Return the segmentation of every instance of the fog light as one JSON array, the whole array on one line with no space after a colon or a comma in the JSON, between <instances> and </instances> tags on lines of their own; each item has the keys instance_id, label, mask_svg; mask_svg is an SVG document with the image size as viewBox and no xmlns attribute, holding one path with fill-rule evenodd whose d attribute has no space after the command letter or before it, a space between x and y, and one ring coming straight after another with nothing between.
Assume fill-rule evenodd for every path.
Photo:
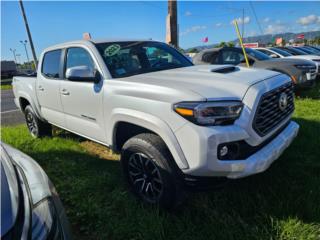
<instances>
[{"instance_id":1,"label":"fog light","mask_svg":"<svg viewBox=\"0 0 320 240\"><path fill-rule=\"evenodd\" d=\"M228 148L226 145L224 146L220 149L220 156L223 157L227 155L228 153Z\"/></svg>"}]
</instances>

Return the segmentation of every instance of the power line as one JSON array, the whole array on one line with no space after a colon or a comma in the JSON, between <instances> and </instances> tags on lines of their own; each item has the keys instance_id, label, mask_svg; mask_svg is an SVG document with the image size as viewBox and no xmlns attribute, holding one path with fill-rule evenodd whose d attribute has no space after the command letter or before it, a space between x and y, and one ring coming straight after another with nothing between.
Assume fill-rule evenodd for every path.
<instances>
[{"instance_id":1,"label":"power line","mask_svg":"<svg viewBox=\"0 0 320 240\"><path fill-rule=\"evenodd\" d=\"M161 5L157 5L152 2L148 1L141 1L138 3L142 4L152 7L159 9L162 9L167 10L167 7Z\"/></svg>"},{"instance_id":2,"label":"power line","mask_svg":"<svg viewBox=\"0 0 320 240\"><path fill-rule=\"evenodd\" d=\"M187 17L191 17L204 18L217 18L226 16L230 16L229 12L228 14L214 15L203 15L193 14Z\"/></svg>"},{"instance_id":3,"label":"power line","mask_svg":"<svg viewBox=\"0 0 320 240\"><path fill-rule=\"evenodd\" d=\"M253 5L251 1L249 1L250 5L252 10L258 26L260 31L262 35L264 34L261 26L257 16Z\"/></svg>"}]
</instances>

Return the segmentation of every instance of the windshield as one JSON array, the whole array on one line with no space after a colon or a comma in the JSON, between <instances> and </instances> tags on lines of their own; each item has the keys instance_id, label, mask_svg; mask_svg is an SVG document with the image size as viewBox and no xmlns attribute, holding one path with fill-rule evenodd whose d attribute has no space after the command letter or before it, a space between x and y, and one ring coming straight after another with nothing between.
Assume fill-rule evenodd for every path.
<instances>
[{"instance_id":1,"label":"windshield","mask_svg":"<svg viewBox=\"0 0 320 240\"><path fill-rule=\"evenodd\" d=\"M287 48L289 52L293 53L295 55L307 55L307 53L296 48L289 47L291 48Z\"/></svg>"},{"instance_id":2,"label":"windshield","mask_svg":"<svg viewBox=\"0 0 320 240\"><path fill-rule=\"evenodd\" d=\"M96 46L109 70L113 78L118 78L151 72L171 69L192 66L193 64L185 57L175 49L163 43L148 41L131 41L129 42L116 42L98 43Z\"/></svg>"},{"instance_id":3,"label":"windshield","mask_svg":"<svg viewBox=\"0 0 320 240\"><path fill-rule=\"evenodd\" d=\"M247 48L245 49L247 54L252 57L256 59L261 61L268 60L271 58L267 55L261 52L250 48Z\"/></svg>"},{"instance_id":4,"label":"windshield","mask_svg":"<svg viewBox=\"0 0 320 240\"><path fill-rule=\"evenodd\" d=\"M298 49L306 53L310 54L314 53L308 49L307 49L303 47L299 47Z\"/></svg>"},{"instance_id":5,"label":"windshield","mask_svg":"<svg viewBox=\"0 0 320 240\"><path fill-rule=\"evenodd\" d=\"M304 47L313 53L318 54L320 53L320 51L314 48L307 46Z\"/></svg>"},{"instance_id":6,"label":"windshield","mask_svg":"<svg viewBox=\"0 0 320 240\"><path fill-rule=\"evenodd\" d=\"M285 57L290 56L291 56L293 55L283 50L276 48L270 48L271 50L275 52L280 54L281 55Z\"/></svg>"}]
</instances>

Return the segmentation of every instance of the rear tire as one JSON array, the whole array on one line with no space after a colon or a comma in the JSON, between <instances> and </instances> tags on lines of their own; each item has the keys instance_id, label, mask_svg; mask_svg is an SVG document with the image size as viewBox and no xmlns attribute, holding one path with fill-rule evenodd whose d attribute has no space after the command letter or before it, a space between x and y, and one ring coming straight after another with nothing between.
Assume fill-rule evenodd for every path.
<instances>
[{"instance_id":1,"label":"rear tire","mask_svg":"<svg viewBox=\"0 0 320 240\"><path fill-rule=\"evenodd\" d=\"M144 133L131 138L123 146L121 154L121 160L122 168L130 189L139 199L146 203L153 205L157 205L163 208L172 209L181 203L182 203L186 196L178 177L175 171L172 157L167 147L160 137L154 134Z\"/></svg>"},{"instance_id":2,"label":"rear tire","mask_svg":"<svg viewBox=\"0 0 320 240\"><path fill-rule=\"evenodd\" d=\"M32 137L37 138L43 137L46 136L52 136L52 128L51 124L44 122L38 118L30 104L24 110L26 122L28 129Z\"/></svg>"}]
</instances>

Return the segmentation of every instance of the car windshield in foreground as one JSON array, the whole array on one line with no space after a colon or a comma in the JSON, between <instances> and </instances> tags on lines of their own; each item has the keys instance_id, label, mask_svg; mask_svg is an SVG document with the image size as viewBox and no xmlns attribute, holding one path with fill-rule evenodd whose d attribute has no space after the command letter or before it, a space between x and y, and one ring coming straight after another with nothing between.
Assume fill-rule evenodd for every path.
<instances>
[{"instance_id":1,"label":"car windshield in foreground","mask_svg":"<svg viewBox=\"0 0 320 240\"><path fill-rule=\"evenodd\" d=\"M281 55L285 57L291 56L293 55L285 51L278 48L270 48L271 50L275 52L280 54Z\"/></svg>"},{"instance_id":2,"label":"car windshield in foreground","mask_svg":"<svg viewBox=\"0 0 320 240\"><path fill-rule=\"evenodd\" d=\"M260 61L269 60L270 58L269 56L261 52L250 48L247 48L245 49L247 54L252 57Z\"/></svg>"},{"instance_id":3,"label":"car windshield in foreground","mask_svg":"<svg viewBox=\"0 0 320 240\"><path fill-rule=\"evenodd\" d=\"M97 43L96 46L109 70L113 78L117 78L128 77L134 75L158 71L191 66L193 65L190 61L175 49L163 43L150 41L130 41L126 42L115 42Z\"/></svg>"}]
</instances>

